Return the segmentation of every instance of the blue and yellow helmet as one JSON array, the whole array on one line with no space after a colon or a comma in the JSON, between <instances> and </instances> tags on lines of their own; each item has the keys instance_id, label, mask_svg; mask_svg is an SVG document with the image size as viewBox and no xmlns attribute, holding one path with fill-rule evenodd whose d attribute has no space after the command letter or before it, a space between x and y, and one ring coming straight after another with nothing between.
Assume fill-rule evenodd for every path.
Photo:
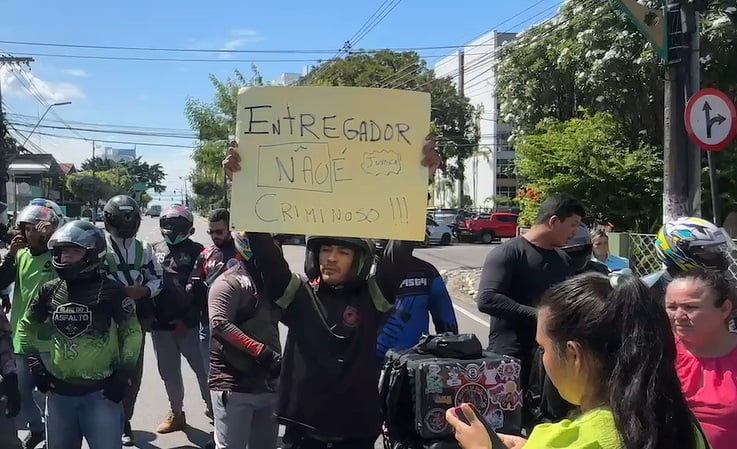
<instances>
[{"instance_id":1,"label":"blue and yellow helmet","mask_svg":"<svg viewBox=\"0 0 737 449\"><path fill-rule=\"evenodd\" d=\"M247 236L245 231L232 231L231 234L236 250L238 254L243 261L247 261L251 259L253 255L250 245L250 242Z\"/></svg>"},{"instance_id":2,"label":"blue and yellow helmet","mask_svg":"<svg viewBox=\"0 0 737 449\"><path fill-rule=\"evenodd\" d=\"M683 271L695 268L703 268L715 270L726 270L729 265L728 253L732 245L732 241L723 230L706 220L695 217L682 217L670 222L665 223L658 233L655 244L657 254L660 259L669 269Z\"/></svg>"}]
</instances>

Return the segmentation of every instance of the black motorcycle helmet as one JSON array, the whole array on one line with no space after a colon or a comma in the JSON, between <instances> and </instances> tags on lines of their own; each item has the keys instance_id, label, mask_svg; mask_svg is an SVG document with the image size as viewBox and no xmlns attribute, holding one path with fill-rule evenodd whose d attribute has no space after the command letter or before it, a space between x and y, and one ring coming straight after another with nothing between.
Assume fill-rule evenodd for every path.
<instances>
[{"instance_id":1,"label":"black motorcycle helmet","mask_svg":"<svg viewBox=\"0 0 737 449\"><path fill-rule=\"evenodd\" d=\"M97 272L106 253L106 242L102 230L90 222L78 220L65 224L54 233L48 243L48 248L52 251L53 259L52 265L60 278L66 280L75 280ZM75 246L86 250L85 256L76 263L62 263L61 258L62 247Z\"/></svg>"},{"instance_id":2,"label":"black motorcycle helmet","mask_svg":"<svg viewBox=\"0 0 737 449\"><path fill-rule=\"evenodd\" d=\"M339 245L353 248L356 252L353 264L353 279L360 281L368 279L374 259L374 241L367 239L342 237L308 236L306 241L305 273L310 280L320 279L319 255L321 246L326 245Z\"/></svg>"},{"instance_id":3,"label":"black motorcycle helmet","mask_svg":"<svg viewBox=\"0 0 737 449\"><path fill-rule=\"evenodd\" d=\"M193 223L194 219L193 214L184 206L176 205L165 208L162 212L159 220L161 232L167 244L172 245L177 245L194 233Z\"/></svg>"},{"instance_id":4,"label":"black motorcycle helmet","mask_svg":"<svg viewBox=\"0 0 737 449\"><path fill-rule=\"evenodd\" d=\"M104 207L103 212L103 219L106 230L119 239L129 239L135 237L141 224L141 217L139 205L133 198L125 195L119 195L111 198Z\"/></svg>"},{"instance_id":5,"label":"black motorcycle helmet","mask_svg":"<svg viewBox=\"0 0 737 449\"><path fill-rule=\"evenodd\" d=\"M581 224L576 235L567 242L566 245L561 248L571 259L571 269L573 273L577 273L582 270L591 259L593 250L593 245L588 227L583 224Z\"/></svg>"}]
</instances>

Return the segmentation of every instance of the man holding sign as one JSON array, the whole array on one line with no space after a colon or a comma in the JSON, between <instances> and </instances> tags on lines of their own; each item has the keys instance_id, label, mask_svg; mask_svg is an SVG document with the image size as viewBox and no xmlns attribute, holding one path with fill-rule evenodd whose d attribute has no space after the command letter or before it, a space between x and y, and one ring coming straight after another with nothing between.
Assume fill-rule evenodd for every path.
<instances>
[{"instance_id":1,"label":"man holding sign","mask_svg":"<svg viewBox=\"0 0 737 449\"><path fill-rule=\"evenodd\" d=\"M283 310L282 322L290 328L284 353L277 414L282 424L286 425L283 448L373 448L379 434L382 420L376 382L378 372L375 357L377 336L411 259L414 243L404 241L390 241L373 275L369 275L374 257L373 240L348 237L308 237L305 265L307 280L291 272L281 252L268 233L248 232L253 255L264 269L263 274L267 295ZM424 144L421 165L429 168L432 176L439 165L434 139L430 138ZM237 145L233 143L224 164L228 176L241 170Z\"/></svg>"}]
</instances>

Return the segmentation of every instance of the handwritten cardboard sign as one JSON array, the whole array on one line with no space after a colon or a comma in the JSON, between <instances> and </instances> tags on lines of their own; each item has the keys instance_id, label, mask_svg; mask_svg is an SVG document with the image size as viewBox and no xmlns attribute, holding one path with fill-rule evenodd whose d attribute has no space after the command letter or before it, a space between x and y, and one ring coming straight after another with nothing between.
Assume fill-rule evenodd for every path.
<instances>
[{"instance_id":1,"label":"handwritten cardboard sign","mask_svg":"<svg viewBox=\"0 0 737 449\"><path fill-rule=\"evenodd\" d=\"M414 240L419 241L425 238L428 169L420 165L424 140L429 130L430 98L428 94L384 89L327 87L258 87L241 89L238 96L237 137L242 170L234 176L230 223L237 229L263 232Z\"/></svg>"}]
</instances>

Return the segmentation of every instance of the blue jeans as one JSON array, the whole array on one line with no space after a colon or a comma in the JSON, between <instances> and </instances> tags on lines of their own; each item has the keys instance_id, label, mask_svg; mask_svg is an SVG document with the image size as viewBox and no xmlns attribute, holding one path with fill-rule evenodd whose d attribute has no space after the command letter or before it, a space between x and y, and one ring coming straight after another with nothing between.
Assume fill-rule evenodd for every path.
<instances>
[{"instance_id":1,"label":"blue jeans","mask_svg":"<svg viewBox=\"0 0 737 449\"><path fill-rule=\"evenodd\" d=\"M22 444L19 438L14 419L6 417L4 411L6 406L6 402L4 399L0 399L0 448L7 449L22 449Z\"/></svg>"},{"instance_id":2,"label":"blue jeans","mask_svg":"<svg viewBox=\"0 0 737 449\"><path fill-rule=\"evenodd\" d=\"M122 449L121 436L123 429L122 421L123 409L122 404L113 402L104 397L101 390L81 396L66 396L53 393L47 395L46 406L46 439L47 449L69 449L80 448L84 437L91 449Z\"/></svg>"},{"instance_id":3,"label":"blue jeans","mask_svg":"<svg viewBox=\"0 0 737 449\"><path fill-rule=\"evenodd\" d=\"M27 366L26 355L16 354L15 359L18 377L18 385L21 401L21 409L16 421L21 421L19 428L24 428L28 424L28 430L35 433L44 431L43 413L41 409L34 398L34 394L35 386L30 371ZM49 366L49 353L42 353L41 358L45 366Z\"/></svg>"},{"instance_id":4,"label":"blue jeans","mask_svg":"<svg viewBox=\"0 0 737 449\"><path fill-rule=\"evenodd\" d=\"M205 370L207 376L209 372L209 352L210 334L209 325L200 323L199 326L199 333L200 349L203 359Z\"/></svg>"},{"instance_id":5,"label":"blue jeans","mask_svg":"<svg viewBox=\"0 0 737 449\"><path fill-rule=\"evenodd\" d=\"M253 394L217 391L211 391L214 416L214 430L216 449L273 449L277 448L278 424L274 414L278 396L274 393Z\"/></svg>"}]
</instances>

